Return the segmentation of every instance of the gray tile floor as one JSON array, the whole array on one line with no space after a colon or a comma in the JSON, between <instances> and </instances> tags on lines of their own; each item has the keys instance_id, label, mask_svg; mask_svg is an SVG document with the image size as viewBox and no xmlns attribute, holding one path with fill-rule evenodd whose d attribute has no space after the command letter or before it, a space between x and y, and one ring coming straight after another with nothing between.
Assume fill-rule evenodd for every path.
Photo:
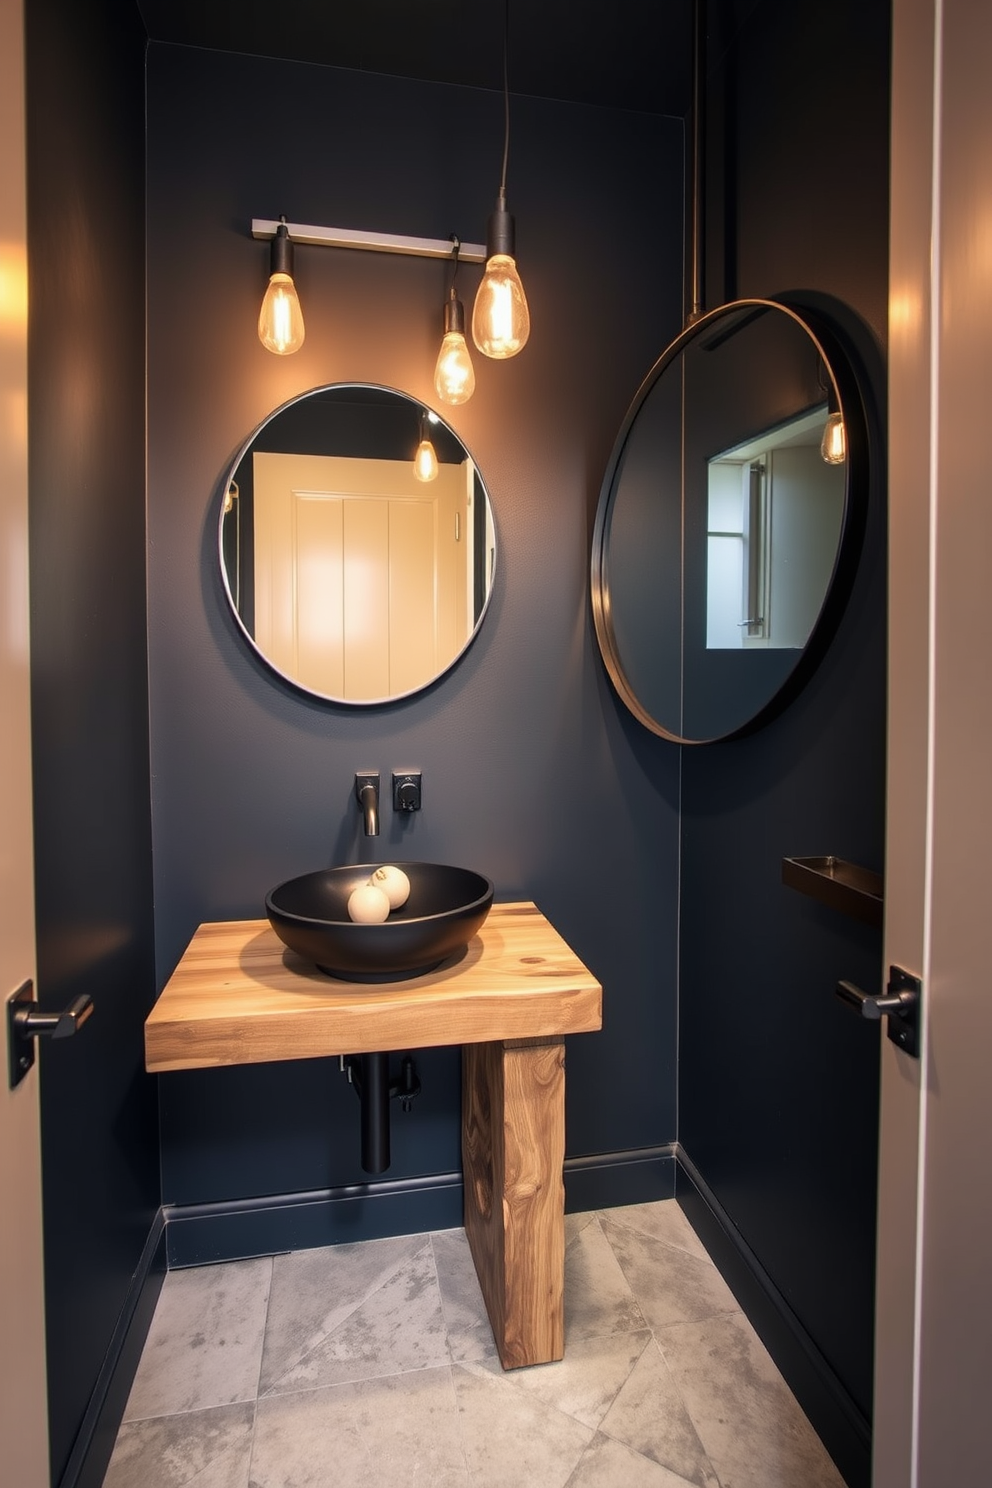
<instances>
[{"instance_id":1,"label":"gray tile floor","mask_svg":"<svg viewBox=\"0 0 992 1488\"><path fill-rule=\"evenodd\" d=\"M380 1240L173 1272L167 1276L103 1488L559 1488L843 1488L843 1481L673 1199L567 1217L565 1360L505 1374L499 1366L464 1233L460 1230Z\"/></svg>"}]
</instances>

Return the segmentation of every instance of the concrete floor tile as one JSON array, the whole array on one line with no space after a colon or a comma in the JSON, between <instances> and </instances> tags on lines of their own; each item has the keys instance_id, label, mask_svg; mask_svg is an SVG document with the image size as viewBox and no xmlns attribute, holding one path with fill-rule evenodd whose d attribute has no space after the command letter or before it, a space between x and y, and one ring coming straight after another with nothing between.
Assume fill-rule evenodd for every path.
<instances>
[{"instance_id":1,"label":"concrete floor tile","mask_svg":"<svg viewBox=\"0 0 992 1488\"><path fill-rule=\"evenodd\" d=\"M206 1409L214 1406L253 1400L257 1392L272 1262L270 1257L169 1272L165 1280L125 1411L125 1421Z\"/></svg>"}]
</instances>

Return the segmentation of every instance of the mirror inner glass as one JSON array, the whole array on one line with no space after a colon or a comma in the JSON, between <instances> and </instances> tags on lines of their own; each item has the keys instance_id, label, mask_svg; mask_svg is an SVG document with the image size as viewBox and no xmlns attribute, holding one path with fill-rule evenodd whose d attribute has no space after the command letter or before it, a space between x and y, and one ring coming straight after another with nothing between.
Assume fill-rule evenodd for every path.
<instances>
[{"instance_id":1,"label":"mirror inner glass","mask_svg":"<svg viewBox=\"0 0 992 1488\"><path fill-rule=\"evenodd\" d=\"M600 501L593 544L592 591L597 637L612 680L629 708L655 733L684 742L705 742L729 736L749 726L767 709L795 672L821 617L838 568L850 500L849 417L822 343L798 315L774 302L742 301L707 314L673 343L645 381L622 429Z\"/></svg>"},{"instance_id":2,"label":"mirror inner glass","mask_svg":"<svg viewBox=\"0 0 992 1488\"><path fill-rule=\"evenodd\" d=\"M474 638L489 604L495 565L495 526L487 492L471 457L452 429L415 399L394 390L369 385L337 384L307 392L274 412L248 439L225 482L219 533L221 569L228 597L241 629L260 656L283 677L311 695L338 702L365 705L396 700L426 687L454 664Z\"/></svg>"}]
</instances>

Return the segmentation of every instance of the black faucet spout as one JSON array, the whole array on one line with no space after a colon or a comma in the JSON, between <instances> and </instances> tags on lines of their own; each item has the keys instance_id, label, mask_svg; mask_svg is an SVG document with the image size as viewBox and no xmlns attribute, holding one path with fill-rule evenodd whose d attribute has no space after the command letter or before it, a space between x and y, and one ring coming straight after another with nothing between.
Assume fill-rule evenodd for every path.
<instances>
[{"instance_id":1,"label":"black faucet spout","mask_svg":"<svg viewBox=\"0 0 992 1488\"><path fill-rule=\"evenodd\" d=\"M379 835L379 772L358 772L356 776L356 795L363 814L365 836L372 837Z\"/></svg>"}]
</instances>

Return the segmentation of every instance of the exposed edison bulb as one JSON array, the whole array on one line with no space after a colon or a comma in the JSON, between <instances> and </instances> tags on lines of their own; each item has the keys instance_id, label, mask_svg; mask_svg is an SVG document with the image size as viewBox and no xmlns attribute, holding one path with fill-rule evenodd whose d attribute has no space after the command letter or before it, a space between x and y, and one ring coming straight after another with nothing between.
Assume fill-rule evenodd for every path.
<instances>
[{"instance_id":1,"label":"exposed edison bulb","mask_svg":"<svg viewBox=\"0 0 992 1488\"><path fill-rule=\"evenodd\" d=\"M301 308L293 278L293 247L284 217L278 225L271 243L269 284L264 296L259 314L258 335L264 347L276 354L285 355L293 353L303 345L305 330Z\"/></svg>"},{"instance_id":2,"label":"exposed edison bulb","mask_svg":"<svg viewBox=\"0 0 992 1488\"><path fill-rule=\"evenodd\" d=\"M464 334L459 332L449 332L443 338L436 365L434 383L439 398L448 405L459 405L465 403L472 397L475 389L475 375Z\"/></svg>"},{"instance_id":3,"label":"exposed edison bulb","mask_svg":"<svg viewBox=\"0 0 992 1488\"><path fill-rule=\"evenodd\" d=\"M444 319L444 333L435 368L434 385L439 398L448 405L459 405L465 403L472 397L475 389L475 373L464 335L464 307L452 288L451 297L445 306Z\"/></svg>"},{"instance_id":4,"label":"exposed edison bulb","mask_svg":"<svg viewBox=\"0 0 992 1488\"><path fill-rule=\"evenodd\" d=\"M842 415L839 411L828 415L824 429L821 445L821 456L826 463L837 466L846 462L846 433Z\"/></svg>"},{"instance_id":5,"label":"exposed edison bulb","mask_svg":"<svg viewBox=\"0 0 992 1488\"><path fill-rule=\"evenodd\" d=\"M530 319L527 301L514 258L514 220L506 205L505 188L501 187L495 210L489 218L487 234L487 264L473 307L472 334L476 347L489 358L505 359L516 355L526 343L530 330Z\"/></svg>"},{"instance_id":6,"label":"exposed edison bulb","mask_svg":"<svg viewBox=\"0 0 992 1488\"><path fill-rule=\"evenodd\" d=\"M473 310L472 333L475 344L484 355L494 359L505 359L516 355L526 343L530 330L529 308L514 258L506 253L495 253L488 259L483 279L480 285Z\"/></svg>"},{"instance_id":7,"label":"exposed edison bulb","mask_svg":"<svg viewBox=\"0 0 992 1488\"><path fill-rule=\"evenodd\" d=\"M414 473L416 478L425 483L433 480L437 477L439 470L438 462L435 450L429 438L424 437L419 444L415 453L414 464Z\"/></svg>"},{"instance_id":8,"label":"exposed edison bulb","mask_svg":"<svg viewBox=\"0 0 992 1488\"><path fill-rule=\"evenodd\" d=\"M293 279L286 273L272 273L262 304L259 317L258 332L262 344L269 350L280 355L287 355L296 351L302 346L305 336L305 330L301 308Z\"/></svg>"}]
</instances>

